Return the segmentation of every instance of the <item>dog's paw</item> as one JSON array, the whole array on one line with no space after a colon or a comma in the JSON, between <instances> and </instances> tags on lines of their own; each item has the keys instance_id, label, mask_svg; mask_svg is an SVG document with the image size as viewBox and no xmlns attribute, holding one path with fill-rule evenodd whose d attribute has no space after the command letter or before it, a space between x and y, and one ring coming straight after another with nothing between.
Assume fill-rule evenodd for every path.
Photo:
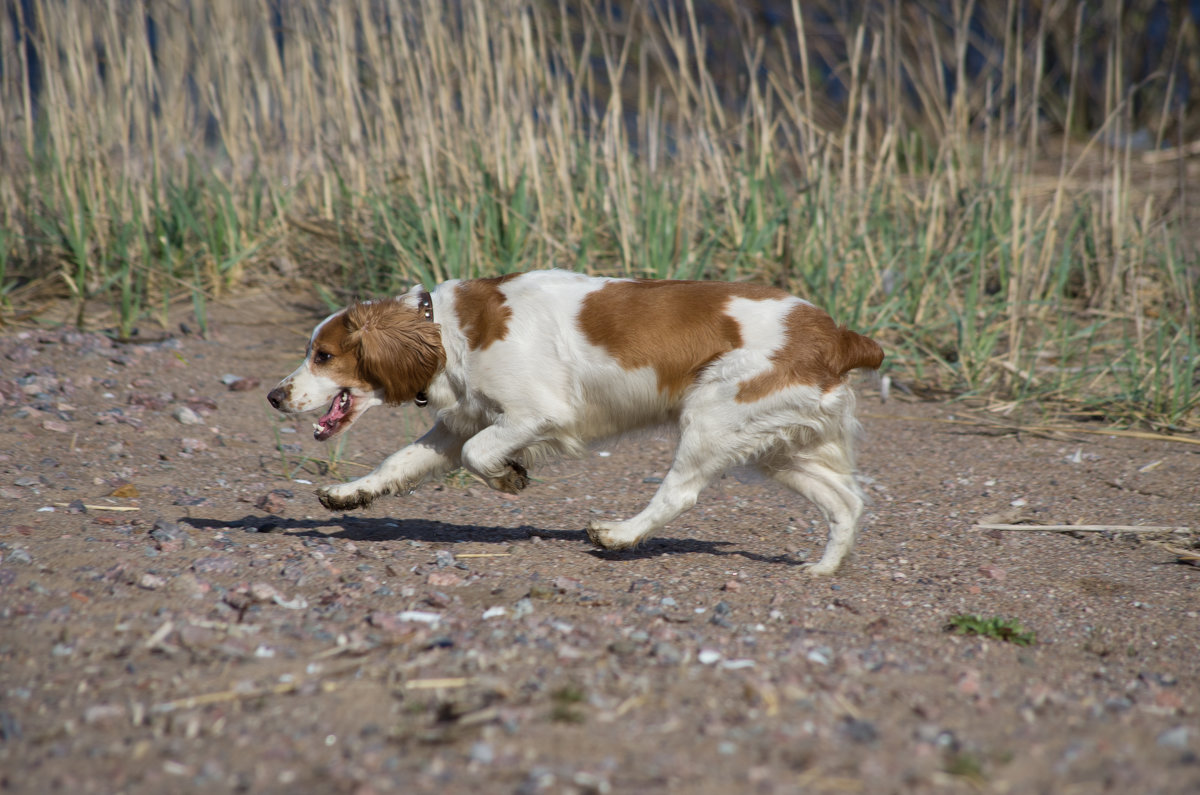
<instances>
[{"instance_id":1,"label":"dog's paw","mask_svg":"<svg viewBox=\"0 0 1200 795\"><path fill-rule=\"evenodd\" d=\"M325 486L317 490L317 496L322 505L330 511L341 511L367 507L377 495L358 488L347 492L344 486Z\"/></svg>"},{"instance_id":2,"label":"dog's paw","mask_svg":"<svg viewBox=\"0 0 1200 795\"><path fill-rule=\"evenodd\" d=\"M619 524L596 521L591 521L586 530L590 542L603 549L613 551L631 549L638 545L640 538L630 538L621 532L621 528Z\"/></svg>"},{"instance_id":3,"label":"dog's paw","mask_svg":"<svg viewBox=\"0 0 1200 795\"><path fill-rule=\"evenodd\" d=\"M515 495L528 486L530 482L527 471L520 463L509 460L507 464L507 468L501 477L488 479L490 487L498 491Z\"/></svg>"},{"instance_id":4,"label":"dog's paw","mask_svg":"<svg viewBox=\"0 0 1200 795\"><path fill-rule=\"evenodd\" d=\"M815 577L826 577L834 575L839 567L839 563L830 564L823 561L806 565L804 571L809 575Z\"/></svg>"}]
</instances>

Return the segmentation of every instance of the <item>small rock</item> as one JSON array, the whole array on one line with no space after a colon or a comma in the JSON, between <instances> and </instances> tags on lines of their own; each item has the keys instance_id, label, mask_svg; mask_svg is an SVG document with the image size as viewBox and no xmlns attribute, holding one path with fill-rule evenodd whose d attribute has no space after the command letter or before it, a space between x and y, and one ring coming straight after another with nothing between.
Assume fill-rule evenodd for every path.
<instances>
[{"instance_id":1,"label":"small rock","mask_svg":"<svg viewBox=\"0 0 1200 795\"><path fill-rule=\"evenodd\" d=\"M869 721L848 717L843 720L841 727L842 733L854 742L862 744L873 744L878 740L879 734L875 725Z\"/></svg>"},{"instance_id":2,"label":"small rock","mask_svg":"<svg viewBox=\"0 0 1200 795\"><path fill-rule=\"evenodd\" d=\"M1181 750L1187 750L1189 745L1191 730L1188 726L1179 726L1160 733L1155 742L1160 746Z\"/></svg>"},{"instance_id":3,"label":"small rock","mask_svg":"<svg viewBox=\"0 0 1200 795\"><path fill-rule=\"evenodd\" d=\"M697 655L697 660L702 664L707 665L714 664L722 658L722 654L718 651L713 649L701 649Z\"/></svg>"},{"instance_id":4,"label":"small rock","mask_svg":"<svg viewBox=\"0 0 1200 795\"><path fill-rule=\"evenodd\" d=\"M991 579L998 581L1004 581L1007 576L1006 570L998 566L992 564L989 564L978 567L978 572L985 577Z\"/></svg>"},{"instance_id":5,"label":"small rock","mask_svg":"<svg viewBox=\"0 0 1200 795\"><path fill-rule=\"evenodd\" d=\"M189 425L199 425L204 422L195 411L186 406L177 406L172 412L172 417L182 424Z\"/></svg>"},{"instance_id":6,"label":"small rock","mask_svg":"<svg viewBox=\"0 0 1200 795\"><path fill-rule=\"evenodd\" d=\"M125 716L125 707L118 705L104 704L102 705L95 705L86 709L84 715L84 722L89 725L108 723L119 720Z\"/></svg>"},{"instance_id":7,"label":"small rock","mask_svg":"<svg viewBox=\"0 0 1200 795\"><path fill-rule=\"evenodd\" d=\"M237 567L235 561L227 557L214 556L199 559L194 562L192 567L195 572L201 574L214 574L229 573Z\"/></svg>"},{"instance_id":8,"label":"small rock","mask_svg":"<svg viewBox=\"0 0 1200 795\"><path fill-rule=\"evenodd\" d=\"M737 580L729 580L723 584L722 589L724 591L736 593L740 591L742 586Z\"/></svg>"},{"instance_id":9,"label":"small rock","mask_svg":"<svg viewBox=\"0 0 1200 795\"><path fill-rule=\"evenodd\" d=\"M490 765L495 759L495 752L490 744L483 742L476 742L471 747L469 756L471 761L483 765Z\"/></svg>"},{"instance_id":10,"label":"small rock","mask_svg":"<svg viewBox=\"0 0 1200 795\"><path fill-rule=\"evenodd\" d=\"M272 491L259 497L255 503L256 508L272 514L277 514L282 512L286 507L287 499L276 491Z\"/></svg>"},{"instance_id":11,"label":"small rock","mask_svg":"<svg viewBox=\"0 0 1200 795\"><path fill-rule=\"evenodd\" d=\"M190 547L195 545L194 540L177 524L166 520L160 517L155 520L149 535L155 541L157 549L166 552L172 552L184 547Z\"/></svg>"},{"instance_id":12,"label":"small rock","mask_svg":"<svg viewBox=\"0 0 1200 795\"><path fill-rule=\"evenodd\" d=\"M19 721L10 713L6 711L0 711L0 741L6 742L12 740L17 740L21 738L22 732ZM9 690L10 696L13 691Z\"/></svg>"},{"instance_id":13,"label":"small rock","mask_svg":"<svg viewBox=\"0 0 1200 795\"><path fill-rule=\"evenodd\" d=\"M681 663L683 659L683 654L677 647L665 641L658 641L652 648L651 653L656 659L665 664L675 665Z\"/></svg>"},{"instance_id":14,"label":"small rock","mask_svg":"<svg viewBox=\"0 0 1200 795\"><path fill-rule=\"evenodd\" d=\"M554 579L551 584L558 590L564 593L582 590L583 585L581 581L577 579L565 576L561 576Z\"/></svg>"},{"instance_id":15,"label":"small rock","mask_svg":"<svg viewBox=\"0 0 1200 795\"><path fill-rule=\"evenodd\" d=\"M209 448L207 443L200 439L184 437L180 440L181 450L185 453L191 453L207 451Z\"/></svg>"},{"instance_id":16,"label":"small rock","mask_svg":"<svg viewBox=\"0 0 1200 795\"><path fill-rule=\"evenodd\" d=\"M979 694L981 690L981 672L977 669L968 669L959 676L956 686L959 692L968 696L974 696Z\"/></svg>"},{"instance_id":17,"label":"small rock","mask_svg":"<svg viewBox=\"0 0 1200 795\"><path fill-rule=\"evenodd\" d=\"M448 607L453 601L449 595L441 591L433 590L425 594L422 601L429 606L438 609L442 609Z\"/></svg>"},{"instance_id":18,"label":"small rock","mask_svg":"<svg viewBox=\"0 0 1200 795\"><path fill-rule=\"evenodd\" d=\"M512 616L515 620L519 620L527 616L532 614L534 610L532 602L529 597L523 597L517 601L514 607Z\"/></svg>"},{"instance_id":19,"label":"small rock","mask_svg":"<svg viewBox=\"0 0 1200 795\"><path fill-rule=\"evenodd\" d=\"M463 578L456 573L447 571L434 571L429 574L427 578L428 584L433 587L453 587L459 585L463 582Z\"/></svg>"},{"instance_id":20,"label":"small rock","mask_svg":"<svg viewBox=\"0 0 1200 795\"><path fill-rule=\"evenodd\" d=\"M262 582L255 582L250 585L248 591L251 597L258 602L273 602L282 598L278 590L270 584Z\"/></svg>"},{"instance_id":21,"label":"small rock","mask_svg":"<svg viewBox=\"0 0 1200 795\"><path fill-rule=\"evenodd\" d=\"M229 591L224 594L223 599L224 603L239 611L243 611L250 607L254 600L248 593L237 591Z\"/></svg>"},{"instance_id":22,"label":"small rock","mask_svg":"<svg viewBox=\"0 0 1200 795\"><path fill-rule=\"evenodd\" d=\"M167 581L162 576L150 573L142 574L137 583L139 587L148 590L156 590L166 585Z\"/></svg>"},{"instance_id":23,"label":"small rock","mask_svg":"<svg viewBox=\"0 0 1200 795\"><path fill-rule=\"evenodd\" d=\"M67 433L70 429L68 425L60 421L47 419L43 421L41 425L46 430L61 433Z\"/></svg>"},{"instance_id":24,"label":"small rock","mask_svg":"<svg viewBox=\"0 0 1200 795\"><path fill-rule=\"evenodd\" d=\"M200 580L191 572L185 572L175 577L171 584L171 590L189 597L195 599L201 598L211 590L211 586L207 583Z\"/></svg>"},{"instance_id":25,"label":"small rock","mask_svg":"<svg viewBox=\"0 0 1200 795\"><path fill-rule=\"evenodd\" d=\"M252 391L258 389L260 385L259 379L250 377L244 378L236 378L226 384L229 390L235 392Z\"/></svg>"}]
</instances>

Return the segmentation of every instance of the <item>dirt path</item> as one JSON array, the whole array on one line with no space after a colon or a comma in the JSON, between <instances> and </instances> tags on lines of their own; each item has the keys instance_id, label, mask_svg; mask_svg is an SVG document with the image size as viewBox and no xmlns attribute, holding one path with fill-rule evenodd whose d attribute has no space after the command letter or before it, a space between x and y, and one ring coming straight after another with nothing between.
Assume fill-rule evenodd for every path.
<instances>
[{"instance_id":1,"label":"dirt path","mask_svg":"<svg viewBox=\"0 0 1200 795\"><path fill-rule=\"evenodd\" d=\"M345 517L324 512L311 492L330 479L331 448L312 441L308 420L284 422L265 405L265 391L298 362L314 314L266 294L214 312L215 336L118 347L93 333L10 331L0 338L0 388L8 433L0 444L0 793L277 792L680 792L1196 792L1200 782L1200 568L1182 565L1149 536L977 531L985 516L1049 524L1200 525L1200 446L1091 435L1056 439L982 433L978 426L949 423L961 406L879 401L868 389L859 404L867 434L860 465L873 503L855 555L833 580L808 579L799 564L821 550L824 529L814 508L764 482L730 475L705 492L698 506L636 554L592 550L581 529L591 515L628 515L643 507L670 458L668 439L636 438L536 471L537 485L513 499L459 478ZM335 464L342 475L358 475L425 426L423 412L376 410L355 427ZM956 614L1012 618L1038 637L1031 647L946 632ZM226 374L261 382L240 392L221 382Z\"/></svg>"}]
</instances>

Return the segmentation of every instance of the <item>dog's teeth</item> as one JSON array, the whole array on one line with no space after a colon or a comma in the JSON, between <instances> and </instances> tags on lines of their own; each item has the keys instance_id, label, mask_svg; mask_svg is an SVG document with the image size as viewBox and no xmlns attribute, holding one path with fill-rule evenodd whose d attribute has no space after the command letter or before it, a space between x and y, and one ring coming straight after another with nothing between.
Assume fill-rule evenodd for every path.
<instances>
[{"instance_id":1,"label":"dog's teeth","mask_svg":"<svg viewBox=\"0 0 1200 795\"><path fill-rule=\"evenodd\" d=\"M314 430L318 431L322 430L322 425L318 423L313 423L313 426L312 426Z\"/></svg>"}]
</instances>

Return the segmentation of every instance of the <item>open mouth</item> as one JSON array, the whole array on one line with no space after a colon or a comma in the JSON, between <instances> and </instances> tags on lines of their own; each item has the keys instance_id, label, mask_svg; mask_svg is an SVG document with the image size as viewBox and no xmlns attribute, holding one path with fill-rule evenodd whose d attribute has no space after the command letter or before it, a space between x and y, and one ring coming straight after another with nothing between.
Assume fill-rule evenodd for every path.
<instances>
[{"instance_id":1,"label":"open mouth","mask_svg":"<svg viewBox=\"0 0 1200 795\"><path fill-rule=\"evenodd\" d=\"M327 440L341 430L342 423L349 424L354 399L349 390L345 389L338 393L333 400L327 412L313 425L314 431L314 438L319 441Z\"/></svg>"}]
</instances>

